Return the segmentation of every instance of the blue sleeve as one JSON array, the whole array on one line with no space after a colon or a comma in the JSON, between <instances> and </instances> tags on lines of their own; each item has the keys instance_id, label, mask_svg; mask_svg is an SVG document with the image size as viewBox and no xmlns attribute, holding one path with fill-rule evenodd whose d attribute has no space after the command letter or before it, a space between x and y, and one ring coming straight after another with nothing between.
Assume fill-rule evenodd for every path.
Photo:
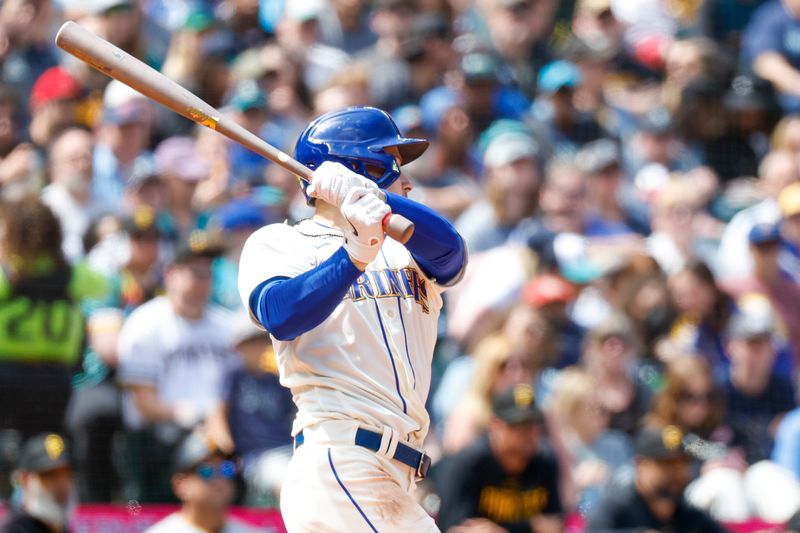
<instances>
[{"instance_id":1,"label":"blue sleeve","mask_svg":"<svg viewBox=\"0 0 800 533\"><path fill-rule=\"evenodd\" d=\"M340 248L329 258L314 268L293 278L273 278L265 281L255 288L250 297L250 310L257 319L277 340L291 340L319 325L333 312L353 283L363 273L352 262L344 248Z\"/></svg>"},{"instance_id":2,"label":"blue sleeve","mask_svg":"<svg viewBox=\"0 0 800 533\"><path fill-rule=\"evenodd\" d=\"M764 5L755 12L744 32L742 40L742 57L746 65L750 66L760 54L767 52L775 52L785 55L782 43L784 36L784 13L783 8L779 2L771 2Z\"/></svg>"},{"instance_id":3,"label":"blue sleeve","mask_svg":"<svg viewBox=\"0 0 800 533\"><path fill-rule=\"evenodd\" d=\"M415 224L415 230L412 236L406 244L408 250L427 276L436 280L439 285L447 285L456 282L460 277L465 265L466 257L465 245L461 237L451 223L428 207L399 195L387 192L386 196L388 204L394 213L404 216Z\"/></svg>"}]
</instances>

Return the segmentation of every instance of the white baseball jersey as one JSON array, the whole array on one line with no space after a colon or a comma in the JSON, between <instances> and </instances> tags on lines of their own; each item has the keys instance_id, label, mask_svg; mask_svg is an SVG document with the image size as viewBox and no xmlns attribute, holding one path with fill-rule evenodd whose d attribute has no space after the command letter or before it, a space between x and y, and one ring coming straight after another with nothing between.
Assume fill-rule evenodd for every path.
<instances>
[{"instance_id":1,"label":"white baseball jersey","mask_svg":"<svg viewBox=\"0 0 800 533\"><path fill-rule=\"evenodd\" d=\"M327 420L355 420L372 427L390 426L408 442L419 447L427 433L430 420L424 405L429 391L432 354L437 336L437 324L442 303L440 286L426 276L403 245L387 237L378 256L350 288L339 305L320 325L290 341L273 340L282 385L291 389L298 411L293 430L293 435L310 425ZM342 232L309 219L295 225L273 224L256 231L245 244L240 262L239 290L246 307L252 291L265 280L279 276L294 277L311 269L330 257L342 244Z\"/></svg>"}]
</instances>

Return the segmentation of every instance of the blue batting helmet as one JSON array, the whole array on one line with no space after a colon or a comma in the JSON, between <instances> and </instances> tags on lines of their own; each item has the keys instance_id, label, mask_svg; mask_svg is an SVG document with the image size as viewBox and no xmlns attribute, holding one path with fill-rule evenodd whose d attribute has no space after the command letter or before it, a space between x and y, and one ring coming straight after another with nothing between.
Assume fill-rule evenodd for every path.
<instances>
[{"instance_id":1,"label":"blue batting helmet","mask_svg":"<svg viewBox=\"0 0 800 533\"><path fill-rule=\"evenodd\" d=\"M390 147L398 147L401 166L418 158L428 148L428 140L409 138L403 136L390 116L382 110L372 107L351 107L345 109L327 113L313 120L300 135L295 146L294 158L304 165L313 169L325 161L339 162L361 175L373 181L381 188L388 188L400 175L400 169L394 157L384 150Z\"/></svg>"}]
</instances>

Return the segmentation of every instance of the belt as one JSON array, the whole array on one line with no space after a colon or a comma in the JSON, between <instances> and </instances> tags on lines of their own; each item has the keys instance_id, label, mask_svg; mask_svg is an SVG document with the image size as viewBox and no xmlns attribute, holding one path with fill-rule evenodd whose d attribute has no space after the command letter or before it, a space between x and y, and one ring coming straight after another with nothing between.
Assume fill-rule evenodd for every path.
<instances>
[{"instance_id":1,"label":"belt","mask_svg":"<svg viewBox=\"0 0 800 533\"><path fill-rule=\"evenodd\" d=\"M392 458L413 469L418 479L422 479L426 477L431 464L431 459L427 454L403 443L398 442L395 452ZM383 434L362 428L358 428L355 437L355 444L376 452L380 450ZM295 436L294 443L295 449L303 444L304 438L302 431Z\"/></svg>"}]
</instances>

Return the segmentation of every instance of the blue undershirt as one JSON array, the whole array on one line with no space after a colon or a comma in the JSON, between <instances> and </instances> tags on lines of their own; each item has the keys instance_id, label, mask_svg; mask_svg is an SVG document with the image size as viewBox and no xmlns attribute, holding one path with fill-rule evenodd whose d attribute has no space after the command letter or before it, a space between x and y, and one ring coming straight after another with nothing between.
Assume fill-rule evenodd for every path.
<instances>
[{"instance_id":1,"label":"blue undershirt","mask_svg":"<svg viewBox=\"0 0 800 533\"><path fill-rule=\"evenodd\" d=\"M265 281L255 288L250 297L250 309L259 322L278 340L291 340L319 325L333 312L351 286L362 273L352 262L343 246L329 258L314 268L293 278L277 277ZM415 231L405 246L425 273L443 286L454 281L463 269L465 258L465 248L460 236L448 221L427 207L398 195L386 192L387 202L393 212L404 216L415 223Z\"/></svg>"}]
</instances>

